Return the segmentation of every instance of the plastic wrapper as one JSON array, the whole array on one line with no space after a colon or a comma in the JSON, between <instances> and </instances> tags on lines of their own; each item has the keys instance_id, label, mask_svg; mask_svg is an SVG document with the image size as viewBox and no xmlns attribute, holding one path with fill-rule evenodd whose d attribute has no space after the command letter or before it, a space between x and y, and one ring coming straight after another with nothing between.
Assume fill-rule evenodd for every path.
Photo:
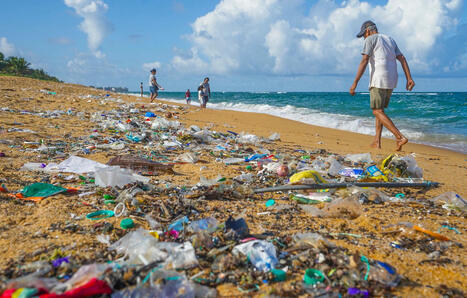
<instances>
[{"instance_id":1,"label":"plastic wrapper","mask_svg":"<svg viewBox=\"0 0 467 298\"><path fill-rule=\"evenodd\" d=\"M248 257L249 261L259 270L266 272L274 268L278 264L278 260L276 254L276 249L274 245L269 242L260 240L254 240L235 246L232 252L235 254L241 253Z\"/></svg>"}]
</instances>

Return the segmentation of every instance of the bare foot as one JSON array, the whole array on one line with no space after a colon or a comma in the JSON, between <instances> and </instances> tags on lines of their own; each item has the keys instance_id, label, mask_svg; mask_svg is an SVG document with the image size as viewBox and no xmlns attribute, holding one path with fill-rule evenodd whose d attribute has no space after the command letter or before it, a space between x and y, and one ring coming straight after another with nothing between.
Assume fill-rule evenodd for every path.
<instances>
[{"instance_id":1,"label":"bare foot","mask_svg":"<svg viewBox=\"0 0 467 298\"><path fill-rule=\"evenodd\" d=\"M396 149L394 150L398 151L401 151L403 144L404 146L407 142L408 144L408 139L404 137L403 137L399 139L397 139L396 144Z\"/></svg>"},{"instance_id":2,"label":"bare foot","mask_svg":"<svg viewBox=\"0 0 467 298\"><path fill-rule=\"evenodd\" d=\"M381 144L377 142L374 142L370 144L371 149L372 148L381 149Z\"/></svg>"}]
</instances>

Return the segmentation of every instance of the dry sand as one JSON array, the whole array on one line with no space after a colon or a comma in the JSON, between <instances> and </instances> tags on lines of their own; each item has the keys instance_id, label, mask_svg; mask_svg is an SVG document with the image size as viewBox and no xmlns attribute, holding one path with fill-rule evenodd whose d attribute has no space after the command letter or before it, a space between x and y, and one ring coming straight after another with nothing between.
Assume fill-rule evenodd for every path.
<instances>
[{"instance_id":1,"label":"dry sand","mask_svg":"<svg viewBox=\"0 0 467 298\"><path fill-rule=\"evenodd\" d=\"M437 297L441 285L466 291L467 287L465 255L466 236L465 217L438 207L432 209L420 204L397 204L369 205L362 216L354 220L344 219L316 219L301 211L286 215L256 215L266 210L264 201L274 196L278 203L291 203L285 198L270 193L252 200L226 201L202 201L200 218L212 215L220 221L225 220L229 214L236 215L246 211L246 219L253 232L270 231L282 235L306 231L344 232L362 235L360 239L343 238L333 241L337 244L359 252L369 257L390 263L403 275L419 285L397 287L395 294L410 297L422 296ZM82 203L92 204L98 202L98 196L84 197L57 195L36 203L26 203L9 198L0 194L0 269L5 274L1 281L11 273L11 266L46 258L52 254L54 249L61 248L77 259L103 258L104 245L96 241L97 228L92 221L71 219L70 213L82 216L95 209ZM314 126L263 114L214 110L191 107L179 111L179 121L187 125L195 124L201 127L209 126L218 131L247 132L266 137L275 132L281 133L281 141L265 147L279 153L292 153L296 149L310 150L323 149L338 154L371 152L374 160L382 159L391 153L395 145L393 140L383 139L382 150L370 149L371 136ZM12 143L0 142L0 151L5 153L7 157L0 157L0 180L13 192L32 182L40 182L41 174L30 172L18 172L19 168L26 162L48 162L47 155L25 150L24 141L52 143L62 141L69 146L83 142L80 138L89 136L96 127L94 123L72 116L64 115L56 119L0 111L0 141L9 139ZM54 83L14 77L0 77L0 108L32 111L65 110L83 111L89 113L100 110L110 110L118 108L118 103L97 101L79 97L87 95L101 95L109 93L77 85ZM440 188L427 191L426 195L411 192L414 197L430 197L452 190L467 198L467 155L424 145L408 143L404 148L403 154L415 153L418 165L424 169L424 178L442 183ZM400 250L390 247L390 242L398 239L399 235L383 234L383 226L408 220L437 232L443 223L457 228L461 234L445 229L440 231L458 244L451 244L442 257L445 261L419 263L429 258L423 249ZM203 163L192 165L177 165L175 169L179 176L164 175L156 178L160 181L189 186L198 182L201 175L212 178L220 173L225 177L233 177L245 170L243 166L224 166L216 162L214 157L207 155L201 157ZM105 163L118 152L93 152L82 156ZM117 94L111 95L135 103L140 110L151 109L147 99L140 101L134 97ZM224 285L217 288L224 295L240 295L234 286ZM170 200L164 193L159 198L143 196L141 200L155 203L163 199L170 207ZM6 132L10 128L32 129L36 133ZM418 241L426 239L425 235L409 234L411 238ZM65 182L62 177L52 175L50 182ZM38 91L45 88L58 93L54 96ZM122 233L116 229L112 235L113 241L121 237ZM118 228L118 219L110 218L108 222ZM131 145L132 152L139 152L139 145ZM74 186L79 185L79 181L69 181L67 185ZM140 226L147 227L143 220L135 219ZM299 280L302 276L296 275L290 280ZM287 287L290 281L278 286Z\"/></svg>"}]
</instances>

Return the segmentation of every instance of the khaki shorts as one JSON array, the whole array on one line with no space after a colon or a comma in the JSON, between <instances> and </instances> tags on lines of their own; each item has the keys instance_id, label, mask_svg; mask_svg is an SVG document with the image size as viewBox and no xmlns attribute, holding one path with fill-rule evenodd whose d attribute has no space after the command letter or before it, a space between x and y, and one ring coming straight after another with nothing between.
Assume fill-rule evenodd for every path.
<instances>
[{"instance_id":1,"label":"khaki shorts","mask_svg":"<svg viewBox=\"0 0 467 298\"><path fill-rule=\"evenodd\" d=\"M388 106L393 89L383 89L374 87L370 87L370 105L371 109L383 109L388 107Z\"/></svg>"}]
</instances>

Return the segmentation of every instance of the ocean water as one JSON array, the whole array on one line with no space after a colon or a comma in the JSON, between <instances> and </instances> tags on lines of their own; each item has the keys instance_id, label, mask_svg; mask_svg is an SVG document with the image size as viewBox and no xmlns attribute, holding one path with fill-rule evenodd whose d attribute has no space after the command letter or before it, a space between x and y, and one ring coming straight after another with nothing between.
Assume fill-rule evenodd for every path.
<instances>
[{"instance_id":1,"label":"ocean water","mask_svg":"<svg viewBox=\"0 0 467 298\"><path fill-rule=\"evenodd\" d=\"M369 92L358 93L354 96L344 92L213 92L207 108L264 113L315 125L366 134L374 134L374 118L369 107ZM412 142L428 144L460 152L467 153L467 92L395 92L392 96L387 113L401 131ZM179 103L184 103L184 92L160 92L159 98ZM197 94L193 93L192 104L198 104ZM383 136L392 137L391 133L384 128Z\"/></svg>"}]
</instances>

